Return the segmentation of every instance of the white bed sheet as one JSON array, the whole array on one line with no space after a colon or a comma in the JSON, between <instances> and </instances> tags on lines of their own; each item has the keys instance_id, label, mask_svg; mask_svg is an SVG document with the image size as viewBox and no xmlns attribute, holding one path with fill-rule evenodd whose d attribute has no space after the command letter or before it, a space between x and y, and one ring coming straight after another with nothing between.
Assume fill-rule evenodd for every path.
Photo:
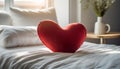
<instances>
[{"instance_id":1,"label":"white bed sheet","mask_svg":"<svg viewBox=\"0 0 120 69\"><path fill-rule=\"evenodd\" d=\"M84 42L84 43L80 49L75 53L61 53L59 52L53 53L44 46L34 46L30 47L14 48L7 49L0 47L0 69L120 69L120 46L110 45L102 44L104 45L90 43L86 42Z\"/></svg>"}]
</instances>

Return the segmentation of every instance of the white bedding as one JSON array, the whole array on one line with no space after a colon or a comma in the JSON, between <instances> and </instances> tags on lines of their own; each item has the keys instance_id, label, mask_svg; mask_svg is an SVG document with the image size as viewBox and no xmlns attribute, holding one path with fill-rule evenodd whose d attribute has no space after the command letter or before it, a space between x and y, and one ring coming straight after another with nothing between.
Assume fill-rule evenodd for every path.
<instances>
[{"instance_id":1,"label":"white bedding","mask_svg":"<svg viewBox=\"0 0 120 69\"><path fill-rule=\"evenodd\" d=\"M84 43L80 49L75 53L58 53L60 52L53 53L45 47L43 46L37 46L27 47L17 48L11 49L13 48L7 49L0 47L0 69L120 69L120 48L119 46L111 45L104 45L96 44L85 42Z\"/></svg>"}]
</instances>

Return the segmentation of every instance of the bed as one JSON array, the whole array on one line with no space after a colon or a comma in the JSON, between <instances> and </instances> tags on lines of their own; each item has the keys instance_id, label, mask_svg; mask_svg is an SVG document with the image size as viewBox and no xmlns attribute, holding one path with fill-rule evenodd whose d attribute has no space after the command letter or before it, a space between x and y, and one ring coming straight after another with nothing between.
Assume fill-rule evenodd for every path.
<instances>
[{"instance_id":1,"label":"bed","mask_svg":"<svg viewBox=\"0 0 120 69\"><path fill-rule=\"evenodd\" d=\"M40 42L36 32L36 29L32 27L28 28L26 28L24 27L29 25L31 26L35 25L36 26L39 22L40 20L45 19L51 18L51 20L57 21L57 19L54 8L50 8L49 10L35 11L21 10L17 8L10 8L10 16L6 11L5 13L1 12L0 13L0 24L6 25L8 26L0 26L0 65L0 69L120 69L120 46L104 44L98 44L86 42L84 42L80 48L74 53L70 53L54 52L54 53L52 52ZM19 28L18 27L18 26L23 26ZM34 16L32 15L30 14L34 14ZM3 29L2 31L1 29L2 27ZM44 18L42 17L45 16ZM17 27L12 27L15 26ZM25 14L27 15L24 15ZM4 17L6 18L3 18Z\"/></svg>"},{"instance_id":2,"label":"bed","mask_svg":"<svg viewBox=\"0 0 120 69\"><path fill-rule=\"evenodd\" d=\"M78 50L76 53L64 53L56 52L54 53L52 52L47 48L43 45L37 46L24 47L10 48L6 48L0 47L0 69L120 69L120 46L111 45L103 44L98 44L86 42L84 42L82 46Z\"/></svg>"}]
</instances>

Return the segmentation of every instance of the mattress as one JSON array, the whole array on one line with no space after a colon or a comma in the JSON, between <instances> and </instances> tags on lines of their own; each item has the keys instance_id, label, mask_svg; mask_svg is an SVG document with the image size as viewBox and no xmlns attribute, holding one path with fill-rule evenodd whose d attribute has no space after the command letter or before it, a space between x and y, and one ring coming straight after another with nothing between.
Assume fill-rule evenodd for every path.
<instances>
[{"instance_id":1,"label":"mattress","mask_svg":"<svg viewBox=\"0 0 120 69\"><path fill-rule=\"evenodd\" d=\"M86 42L84 42L82 46L76 51L78 52L72 53L66 53L56 52L54 53L52 52L47 48L43 45L39 46L21 47L13 48L6 48L0 47L0 69L120 69L120 46L113 45L101 44L97 44Z\"/></svg>"}]
</instances>

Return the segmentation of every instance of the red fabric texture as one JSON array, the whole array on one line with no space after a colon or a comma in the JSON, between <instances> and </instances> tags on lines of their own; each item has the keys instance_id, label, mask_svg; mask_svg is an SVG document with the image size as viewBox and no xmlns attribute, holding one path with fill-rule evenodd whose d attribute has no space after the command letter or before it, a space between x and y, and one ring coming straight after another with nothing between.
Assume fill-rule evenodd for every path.
<instances>
[{"instance_id":1,"label":"red fabric texture","mask_svg":"<svg viewBox=\"0 0 120 69\"><path fill-rule=\"evenodd\" d=\"M86 37L86 29L82 24L78 23L72 23L65 27L66 28L61 28L58 24L53 21L49 20L43 20L45 21L41 21L39 24L37 29L38 35L40 39L43 43L47 47L54 52L61 52L72 53L76 52L78 48L80 48L81 45L84 41Z\"/></svg>"}]
</instances>

